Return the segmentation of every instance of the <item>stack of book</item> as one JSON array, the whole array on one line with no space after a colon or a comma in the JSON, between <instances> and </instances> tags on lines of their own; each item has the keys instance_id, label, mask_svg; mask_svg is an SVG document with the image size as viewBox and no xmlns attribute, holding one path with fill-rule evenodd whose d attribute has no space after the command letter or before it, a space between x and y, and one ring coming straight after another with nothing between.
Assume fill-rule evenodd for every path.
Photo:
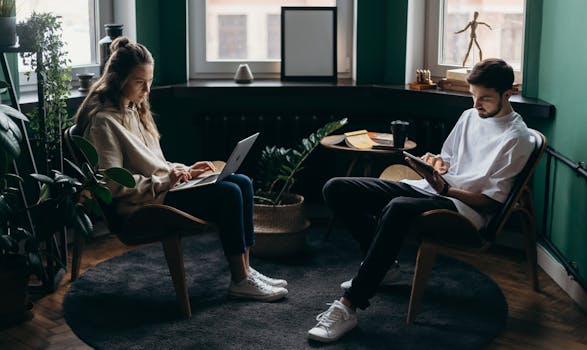
<instances>
[{"instance_id":1,"label":"stack of book","mask_svg":"<svg viewBox=\"0 0 587 350\"><path fill-rule=\"evenodd\" d=\"M464 68L457 69L451 69L446 71L446 78L441 79L438 83L439 88L446 91L453 91L460 92L469 93L469 85L466 80L470 72L470 69ZM516 81L520 81L521 77L519 72L515 72L515 81L513 86L513 90L514 94L520 93L522 85L520 83L516 83Z\"/></svg>"}]
</instances>

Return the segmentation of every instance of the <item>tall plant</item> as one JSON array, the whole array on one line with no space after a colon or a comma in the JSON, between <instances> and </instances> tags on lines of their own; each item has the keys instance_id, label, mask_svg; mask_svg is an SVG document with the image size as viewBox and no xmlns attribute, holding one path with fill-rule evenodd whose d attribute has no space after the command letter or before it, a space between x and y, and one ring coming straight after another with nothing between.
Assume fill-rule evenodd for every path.
<instances>
[{"instance_id":1,"label":"tall plant","mask_svg":"<svg viewBox=\"0 0 587 350\"><path fill-rule=\"evenodd\" d=\"M296 177L303 169L302 164L319 144L321 139L347 124L347 117L340 120L330 122L307 137L302 139L298 145L294 148L288 148L272 146L268 146L262 151L260 159L258 163L259 171L259 177L257 181L257 194L256 198L257 202L264 202L274 204L281 204L283 199L283 194L288 193L296 181Z\"/></svg>"},{"instance_id":2,"label":"tall plant","mask_svg":"<svg viewBox=\"0 0 587 350\"><path fill-rule=\"evenodd\" d=\"M9 17L13 16L13 11L15 4L15 0L0 0L0 17Z\"/></svg>"},{"instance_id":3,"label":"tall plant","mask_svg":"<svg viewBox=\"0 0 587 350\"><path fill-rule=\"evenodd\" d=\"M30 52L21 52L22 62L31 69L25 73L28 80L33 72L42 77L43 81L42 87L43 91L45 116L39 116L37 108L29 115L31 122L30 126L35 133L34 138L38 140L45 140L49 154L54 154L60 144L61 136L61 130L73 123L68 117L66 102L71 88L71 69L69 60L62 36L62 26L61 17L48 13L41 13L33 12L30 18L18 24L17 29L20 38L21 44L30 48ZM41 130L41 120L44 117L45 130Z\"/></svg>"}]
</instances>

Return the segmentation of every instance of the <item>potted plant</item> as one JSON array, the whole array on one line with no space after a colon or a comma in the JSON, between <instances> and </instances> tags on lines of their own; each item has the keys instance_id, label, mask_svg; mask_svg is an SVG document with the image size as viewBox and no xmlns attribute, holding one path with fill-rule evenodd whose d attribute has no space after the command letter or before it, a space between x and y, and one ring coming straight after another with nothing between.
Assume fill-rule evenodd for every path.
<instances>
[{"instance_id":1,"label":"potted plant","mask_svg":"<svg viewBox=\"0 0 587 350\"><path fill-rule=\"evenodd\" d=\"M15 8L15 0L0 0L0 46L13 46L17 43L16 28L16 19L14 10Z\"/></svg>"},{"instance_id":2,"label":"potted plant","mask_svg":"<svg viewBox=\"0 0 587 350\"><path fill-rule=\"evenodd\" d=\"M89 214L101 215L96 199L110 204L112 196L105 182L105 176L127 187L134 187L135 181L131 174L123 168L111 168L103 170L98 168L98 156L94 147L84 138L74 136L73 140L84 156L79 167L66 159L72 170L71 176L56 170L52 171L52 177L41 174L30 174L33 178L42 183L39 199L33 206L25 208L19 188L14 185L23 182L22 178L7 172L13 161L20 155L20 144L23 136L18 126L10 117L29 121L26 117L12 107L0 104L0 324L21 321L31 317L31 304L28 300L27 287L31 274L35 274L41 281L48 282L42 259L52 259L41 250L39 243L64 226L73 227L79 232L87 236L92 234L93 229ZM27 210L45 211L42 215L35 216L41 221L33 223L36 236L31 234L26 219Z\"/></svg>"},{"instance_id":3,"label":"potted plant","mask_svg":"<svg viewBox=\"0 0 587 350\"><path fill-rule=\"evenodd\" d=\"M41 151L43 163L41 169L47 174L50 169L62 169L62 156L61 131L73 123L68 115L66 102L70 92L72 80L70 62L62 37L61 17L48 13L41 13L33 12L30 18L17 24L17 30L21 45L31 50L20 54L24 65L31 68L25 75L28 80L33 72L44 81L37 85L42 89L43 103L42 108L37 108L28 114L31 121L30 125L33 132L32 139L36 140Z\"/></svg>"},{"instance_id":4,"label":"potted plant","mask_svg":"<svg viewBox=\"0 0 587 350\"><path fill-rule=\"evenodd\" d=\"M303 211L303 196L291 192L291 188L296 182L296 178L303 169L302 164L319 144L321 139L345 125L348 119L345 118L337 121L330 122L307 137L302 139L296 147L290 148L268 146L262 151L258 166L259 177L255 180L257 189L255 198L254 219L254 224L256 236L256 244L252 252L258 256L270 257L290 255L300 251L304 245L305 238L304 231L310 224Z\"/></svg>"},{"instance_id":5,"label":"potted plant","mask_svg":"<svg viewBox=\"0 0 587 350\"><path fill-rule=\"evenodd\" d=\"M23 207L17 183L23 181L22 178L8 172L13 160L19 157L21 151L20 146L22 134L18 126L10 117L28 121L26 117L11 107L0 104L0 287L0 323L4 325L32 318L31 305L28 300L27 285L31 273L36 273L39 278L44 278L37 240L29 231L23 216Z\"/></svg>"}]
</instances>

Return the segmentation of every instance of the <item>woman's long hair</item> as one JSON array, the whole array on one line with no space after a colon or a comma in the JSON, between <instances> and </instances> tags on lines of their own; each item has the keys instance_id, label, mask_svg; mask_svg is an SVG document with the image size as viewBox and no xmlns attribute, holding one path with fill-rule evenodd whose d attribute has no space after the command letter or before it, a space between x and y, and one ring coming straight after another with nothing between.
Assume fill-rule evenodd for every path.
<instances>
[{"instance_id":1,"label":"woman's long hair","mask_svg":"<svg viewBox=\"0 0 587 350\"><path fill-rule=\"evenodd\" d=\"M137 66L145 64L154 64L153 57L146 47L133 41L126 37L118 37L111 43L110 47L111 55L105 66L103 74L91 88L88 94L80 106L75 116L79 130L85 130L90 120L95 114L104 109L113 109L124 115L127 106L123 105L122 92L125 85L128 81L130 75ZM159 134L150 109L150 105L146 97L140 104L134 106L138 113L142 125L155 140L159 139ZM127 129L129 126L129 121L123 117L122 123Z\"/></svg>"}]
</instances>

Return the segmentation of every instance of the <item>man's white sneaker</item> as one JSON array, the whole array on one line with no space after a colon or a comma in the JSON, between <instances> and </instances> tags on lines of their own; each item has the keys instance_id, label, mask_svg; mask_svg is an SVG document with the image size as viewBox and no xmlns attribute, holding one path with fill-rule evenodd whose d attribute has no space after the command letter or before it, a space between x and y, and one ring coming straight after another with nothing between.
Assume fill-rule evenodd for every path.
<instances>
[{"instance_id":1,"label":"man's white sneaker","mask_svg":"<svg viewBox=\"0 0 587 350\"><path fill-rule=\"evenodd\" d=\"M282 279L275 279L264 275L256 270L250 266L248 270L250 275L254 278L258 279L263 282L271 286L276 287L286 287L288 284L286 280Z\"/></svg>"},{"instance_id":2,"label":"man's white sneaker","mask_svg":"<svg viewBox=\"0 0 587 350\"><path fill-rule=\"evenodd\" d=\"M239 282L231 281L229 288L229 296L235 298L250 299L264 301L274 301L285 297L288 293L287 289L280 287L273 287L249 275L246 278Z\"/></svg>"},{"instance_id":3,"label":"man's white sneaker","mask_svg":"<svg viewBox=\"0 0 587 350\"><path fill-rule=\"evenodd\" d=\"M401 273L399 264L397 260L396 260L389 269L381 282L381 285L386 286L392 285L397 282L401 279ZM352 279L350 279L341 283L340 288L344 291L348 290L352 284Z\"/></svg>"},{"instance_id":4,"label":"man's white sneaker","mask_svg":"<svg viewBox=\"0 0 587 350\"><path fill-rule=\"evenodd\" d=\"M316 326L308 331L308 337L314 340L324 342L330 342L338 339L357 325L357 317L356 312L352 310L337 300L331 304L328 310L318 315L316 319L318 322Z\"/></svg>"}]
</instances>

